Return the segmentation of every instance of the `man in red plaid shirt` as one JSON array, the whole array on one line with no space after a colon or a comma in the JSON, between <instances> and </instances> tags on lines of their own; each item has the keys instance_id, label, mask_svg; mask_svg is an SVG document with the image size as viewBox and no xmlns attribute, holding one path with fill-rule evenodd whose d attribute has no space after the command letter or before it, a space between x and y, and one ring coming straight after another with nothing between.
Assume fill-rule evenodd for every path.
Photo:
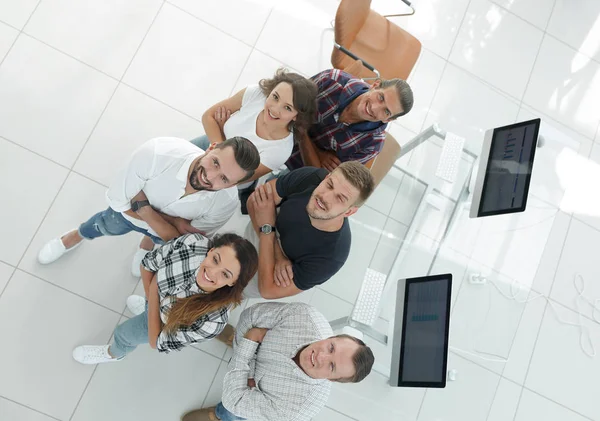
<instances>
[{"instance_id":1,"label":"man in red plaid shirt","mask_svg":"<svg viewBox=\"0 0 600 421\"><path fill-rule=\"evenodd\" d=\"M307 135L296 141L292 154L285 165L291 170L305 166L322 167L332 172L341 162L358 161L367 165L382 149L387 123L409 112L413 104L413 93L408 83L400 79L378 80L371 85L338 69L330 69L321 72L310 78L318 85L319 91L317 99L318 110L317 121L310 129Z\"/></svg>"}]
</instances>

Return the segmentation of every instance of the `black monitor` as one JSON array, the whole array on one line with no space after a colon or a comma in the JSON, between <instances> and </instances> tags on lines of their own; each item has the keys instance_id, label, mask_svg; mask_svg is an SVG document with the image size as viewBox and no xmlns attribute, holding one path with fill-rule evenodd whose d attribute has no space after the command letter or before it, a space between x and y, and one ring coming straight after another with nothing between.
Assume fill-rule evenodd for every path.
<instances>
[{"instance_id":1,"label":"black monitor","mask_svg":"<svg viewBox=\"0 0 600 421\"><path fill-rule=\"evenodd\" d=\"M446 384L447 363L449 340L449 328L452 281L452 274L443 274L399 280L397 294L397 306L394 327L392 357L392 365L390 377L390 385L398 387L413 387L444 388Z\"/></svg>"},{"instance_id":2,"label":"black monitor","mask_svg":"<svg viewBox=\"0 0 600 421\"><path fill-rule=\"evenodd\" d=\"M472 218L520 212L526 209L529 187L541 121L539 118L493 129L487 131L484 140L474 188L470 214Z\"/></svg>"}]
</instances>

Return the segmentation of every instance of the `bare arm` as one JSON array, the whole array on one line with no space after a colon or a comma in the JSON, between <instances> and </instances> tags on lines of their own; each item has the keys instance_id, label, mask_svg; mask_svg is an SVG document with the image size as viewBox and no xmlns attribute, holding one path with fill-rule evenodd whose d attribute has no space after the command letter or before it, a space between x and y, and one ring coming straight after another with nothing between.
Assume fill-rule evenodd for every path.
<instances>
[{"instance_id":1,"label":"bare arm","mask_svg":"<svg viewBox=\"0 0 600 421\"><path fill-rule=\"evenodd\" d=\"M149 297L149 290L151 282L155 276L155 272L150 271L145 268L141 264L141 277L145 293L146 298L148 299Z\"/></svg>"},{"instance_id":2,"label":"bare arm","mask_svg":"<svg viewBox=\"0 0 600 421\"><path fill-rule=\"evenodd\" d=\"M148 304L148 340L150 345L153 349L157 349L157 341L162 329L162 322L160 318L160 303L156 275L154 275L149 287Z\"/></svg>"},{"instance_id":3,"label":"bare arm","mask_svg":"<svg viewBox=\"0 0 600 421\"><path fill-rule=\"evenodd\" d=\"M176 227L165 219L160 212L156 211L150 206L144 206L135 212L131 209L124 212L126 214L134 218L142 220L148 224L158 235L162 239L166 242L172 239L180 236L180 234ZM148 200L142 189L132 198L131 202L132 204L137 201L146 201Z\"/></svg>"},{"instance_id":4,"label":"bare arm","mask_svg":"<svg viewBox=\"0 0 600 421\"><path fill-rule=\"evenodd\" d=\"M180 236L180 234L176 227L167 222L161 215L150 206L144 206L135 213L132 210L125 212L129 215L131 213L144 221L157 233L159 237L165 241L169 241Z\"/></svg>"},{"instance_id":5,"label":"bare arm","mask_svg":"<svg viewBox=\"0 0 600 421\"><path fill-rule=\"evenodd\" d=\"M275 275L276 257L283 257L283 253L279 247L275 234L263 234L257 229L265 224L275 225L275 203L273 191L274 184L270 182L262 186L258 187L248 200L248 210L255 229L259 237L259 257L258 280L259 290L263 298L268 299L273 299L296 295L302 291L296 287L293 283L289 283L277 285ZM279 202L281 199L276 193Z\"/></svg>"},{"instance_id":6,"label":"bare arm","mask_svg":"<svg viewBox=\"0 0 600 421\"><path fill-rule=\"evenodd\" d=\"M224 122L222 123L215 118L215 113L223 109L232 114L241 109L243 96L246 88L244 88L231 97L217 103L205 111L202 117L202 121L205 132L211 143L218 143L225 140L225 136L223 132L223 126Z\"/></svg>"}]
</instances>

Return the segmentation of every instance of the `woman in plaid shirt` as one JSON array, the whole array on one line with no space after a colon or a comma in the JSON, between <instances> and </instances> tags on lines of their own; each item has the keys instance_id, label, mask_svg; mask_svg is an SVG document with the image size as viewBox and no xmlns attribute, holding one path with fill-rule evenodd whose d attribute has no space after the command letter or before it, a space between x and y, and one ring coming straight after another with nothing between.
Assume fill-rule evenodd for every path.
<instances>
[{"instance_id":1,"label":"woman in plaid shirt","mask_svg":"<svg viewBox=\"0 0 600 421\"><path fill-rule=\"evenodd\" d=\"M120 361L140 344L149 343L151 347L161 352L181 349L189 344L214 338L223 330L227 323L229 310L241 303L243 290L258 269L258 257L256 249L250 242L235 234L229 233L216 236L211 240L199 234L188 234L175 239L148 253L143 260L141 273L147 301L140 297L132 296L127 299L128 308L137 315L118 326L114 331L114 344L97 346L86 345L77 347L73 352L74 360L84 364L94 364Z\"/></svg>"}]
</instances>

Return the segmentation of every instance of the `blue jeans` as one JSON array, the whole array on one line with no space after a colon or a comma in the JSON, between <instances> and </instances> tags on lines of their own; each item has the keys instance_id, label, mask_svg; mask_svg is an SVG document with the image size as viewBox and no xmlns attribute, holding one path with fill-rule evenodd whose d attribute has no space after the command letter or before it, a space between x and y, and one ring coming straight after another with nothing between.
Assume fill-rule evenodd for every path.
<instances>
[{"instance_id":1,"label":"blue jeans","mask_svg":"<svg viewBox=\"0 0 600 421\"><path fill-rule=\"evenodd\" d=\"M209 148L211 143L206 135L201 136L191 140L190 142L197 146L205 151Z\"/></svg>"},{"instance_id":2,"label":"blue jeans","mask_svg":"<svg viewBox=\"0 0 600 421\"><path fill-rule=\"evenodd\" d=\"M136 349L137 346L141 344L148 343L148 313L147 302L146 304L146 309L142 314L135 316L121 324L115 329L114 334L113 343L110 347L110 352L113 357L121 358Z\"/></svg>"},{"instance_id":3,"label":"blue jeans","mask_svg":"<svg viewBox=\"0 0 600 421\"><path fill-rule=\"evenodd\" d=\"M279 178L289 173L290 171L286 166L285 169L279 171L277 174L271 173L267 179L266 182Z\"/></svg>"},{"instance_id":4,"label":"blue jeans","mask_svg":"<svg viewBox=\"0 0 600 421\"><path fill-rule=\"evenodd\" d=\"M103 236L117 236L126 234L132 231L140 232L150 237L155 244L164 244L164 241L160 238L151 234L146 230L135 225L123 217L122 213L114 211L111 207L94 215L87 221L80 225L78 231L81 237L89 240Z\"/></svg>"},{"instance_id":5,"label":"blue jeans","mask_svg":"<svg viewBox=\"0 0 600 421\"><path fill-rule=\"evenodd\" d=\"M215 411L215 415L222 421L226 421L245 420L245 418L242 418L235 415L227 410L222 404L222 402L221 402L216 406Z\"/></svg>"}]
</instances>

